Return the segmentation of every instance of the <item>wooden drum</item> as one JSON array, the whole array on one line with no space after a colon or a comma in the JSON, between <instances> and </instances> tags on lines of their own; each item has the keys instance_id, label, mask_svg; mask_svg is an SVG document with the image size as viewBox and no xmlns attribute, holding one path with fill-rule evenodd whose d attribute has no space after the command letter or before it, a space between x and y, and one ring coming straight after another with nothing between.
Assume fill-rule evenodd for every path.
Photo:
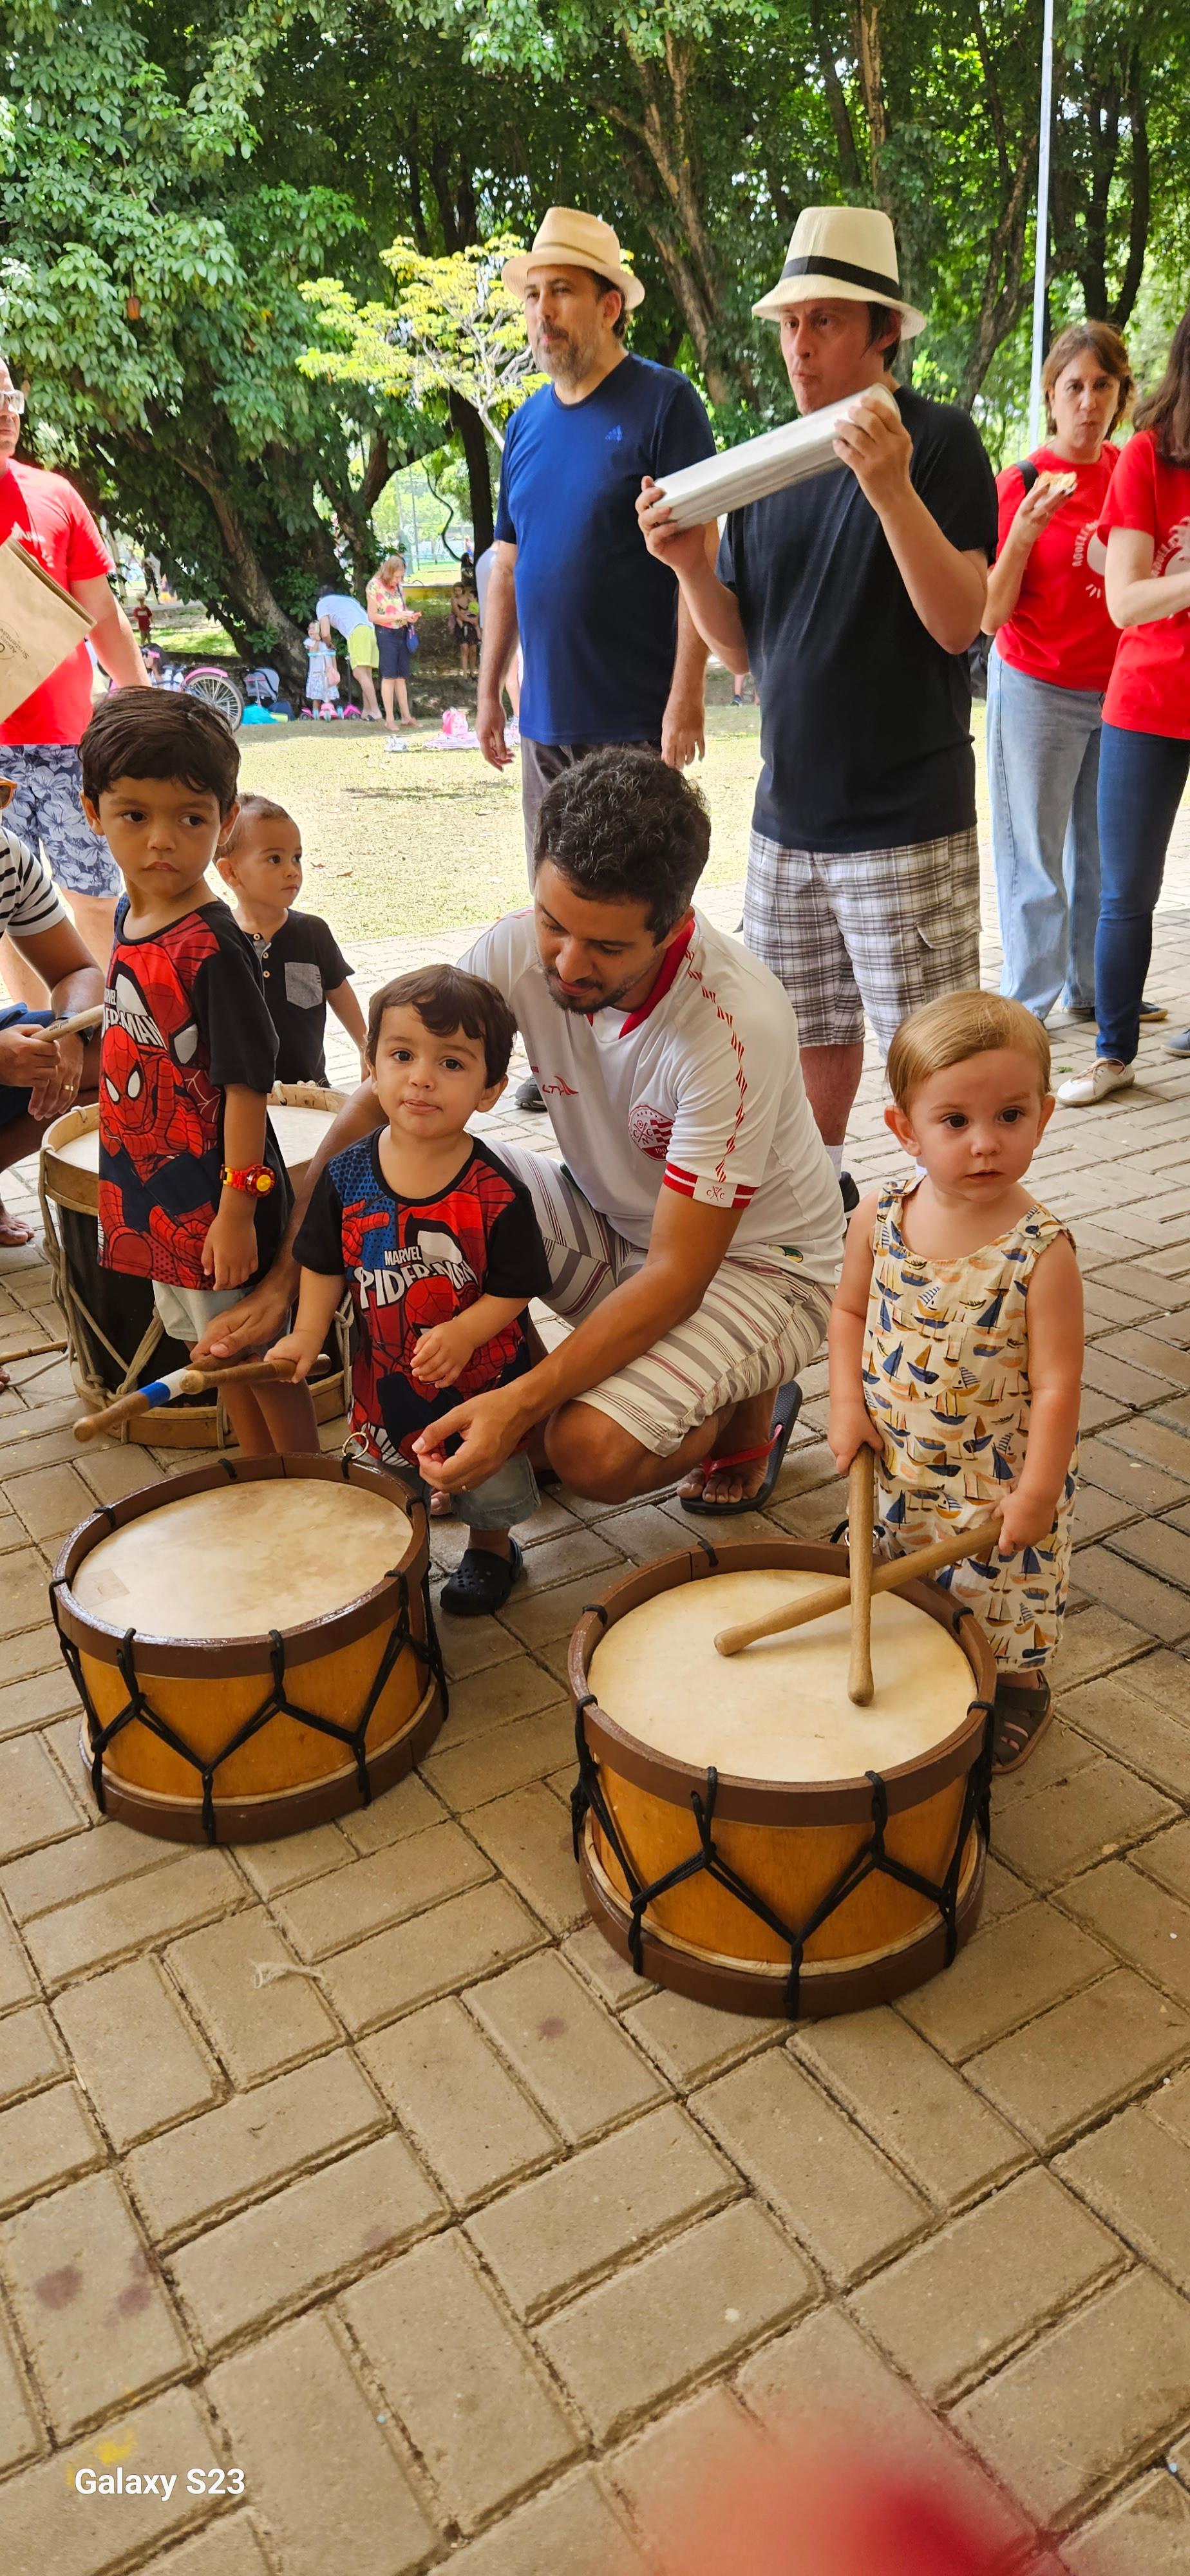
<instances>
[{"instance_id":1,"label":"wooden drum","mask_svg":"<svg viewBox=\"0 0 1190 2576\"><path fill-rule=\"evenodd\" d=\"M68 1538L53 1574L51 1602L61 1647L86 1712L80 1747L100 1809L153 1834L183 1841L250 1841L298 1831L357 1807L404 1775L434 1738L445 1714L446 1696L428 1594L428 1528L424 1509L386 1472L332 1458L296 1457L213 1462L96 1511Z\"/></svg>"},{"instance_id":2,"label":"wooden drum","mask_svg":"<svg viewBox=\"0 0 1190 2576\"><path fill-rule=\"evenodd\" d=\"M929 1581L877 1596L872 1605L873 1702L861 1709L847 1699L849 1612L839 1612L722 1658L713 1646L716 1630L775 1608L848 1565L843 1548L775 1539L672 1556L621 1581L579 1621L569 1651L581 1774L575 1794L576 1849L590 1911L612 1945L644 1975L710 2004L746 2013L815 2017L870 2006L905 1992L940 1971L975 1928L982 1898L991 1758L992 1654L974 1619Z\"/></svg>"}]
</instances>

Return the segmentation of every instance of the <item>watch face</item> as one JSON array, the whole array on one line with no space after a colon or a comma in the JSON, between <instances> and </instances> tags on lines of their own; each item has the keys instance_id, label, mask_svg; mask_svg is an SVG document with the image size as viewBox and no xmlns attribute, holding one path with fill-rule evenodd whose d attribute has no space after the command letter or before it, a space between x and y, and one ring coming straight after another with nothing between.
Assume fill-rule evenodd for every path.
<instances>
[{"instance_id":1,"label":"watch face","mask_svg":"<svg viewBox=\"0 0 1190 2576\"><path fill-rule=\"evenodd\" d=\"M271 1171L265 1170L258 1174L256 1184L258 1194L265 1195L272 1191L275 1184L275 1177Z\"/></svg>"}]
</instances>

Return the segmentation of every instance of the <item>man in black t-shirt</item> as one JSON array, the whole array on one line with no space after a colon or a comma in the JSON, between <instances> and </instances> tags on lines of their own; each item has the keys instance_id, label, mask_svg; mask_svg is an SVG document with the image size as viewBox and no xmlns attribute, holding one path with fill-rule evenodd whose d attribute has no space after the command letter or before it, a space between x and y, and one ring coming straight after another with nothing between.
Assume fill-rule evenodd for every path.
<instances>
[{"instance_id":1,"label":"man in black t-shirt","mask_svg":"<svg viewBox=\"0 0 1190 2576\"><path fill-rule=\"evenodd\" d=\"M751 663L762 711L762 761L750 841L743 935L782 981L797 1012L803 1073L814 1114L837 1170L862 1065L865 1010L883 1052L901 1018L922 1002L978 981L978 860L967 648L979 631L997 528L995 480L968 415L894 386L888 372L902 342L925 323L901 295L891 223L874 209L840 208L803 211L779 283L753 310L778 321L790 385L803 415L882 383L895 395L899 421L882 405L858 403L833 442L843 469L786 488L729 515L713 571L701 529L674 531L647 481L637 508L650 550L673 567L700 633L733 672Z\"/></svg>"}]
</instances>

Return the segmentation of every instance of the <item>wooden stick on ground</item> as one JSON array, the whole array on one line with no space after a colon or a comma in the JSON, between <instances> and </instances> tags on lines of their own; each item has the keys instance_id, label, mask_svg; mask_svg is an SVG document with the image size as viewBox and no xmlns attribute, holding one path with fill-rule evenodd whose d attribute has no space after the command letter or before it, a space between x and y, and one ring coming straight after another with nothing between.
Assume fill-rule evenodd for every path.
<instances>
[{"instance_id":1,"label":"wooden stick on ground","mask_svg":"<svg viewBox=\"0 0 1190 2576\"><path fill-rule=\"evenodd\" d=\"M849 1472L848 1535L851 1630L848 1683L848 1696L855 1705L866 1706L872 1701L874 1687L871 1656L871 1605L873 1572L874 1452L865 1442L856 1453Z\"/></svg>"},{"instance_id":2,"label":"wooden stick on ground","mask_svg":"<svg viewBox=\"0 0 1190 2576\"><path fill-rule=\"evenodd\" d=\"M230 1383L247 1384L291 1381L293 1373L293 1363L256 1360L243 1363L213 1363L207 1367L187 1366L135 1390L97 1412L79 1418L74 1425L74 1437L82 1444L112 1432L142 1413L173 1401L176 1397L204 1392ZM332 1364L322 1355L311 1372L311 1377L323 1376Z\"/></svg>"},{"instance_id":3,"label":"wooden stick on ground","mask_svg":"<svg viewBox=\"0 0 1190 2576\"><path fill-rule=\"evenodd\" d=\"M897 1589L911 1581L926 1578L944 1567L988 1552L998 1537L1000 1517L998 1513L951 1539L940 1541L907 1555L874 1566L871 1587L873 1594ZM851 1587L848 1577L829 1580L784 1609L718 1631L714 1642L718 1652L729 1657L761 1639L794 1629L851 1604Z\"/></svg>"},{"instance_id":4,"label":"wooden stick on ground","mask_svg":"<svg viewBox=\"0 0 1190 2576\"><path fill-rule=\"evenodd\" d=\"M63 1353L69 1348L65 1339L23 1343L0 1351L0 1369L13 1361L46 1355Z\"/></svg>"}]
</instances>

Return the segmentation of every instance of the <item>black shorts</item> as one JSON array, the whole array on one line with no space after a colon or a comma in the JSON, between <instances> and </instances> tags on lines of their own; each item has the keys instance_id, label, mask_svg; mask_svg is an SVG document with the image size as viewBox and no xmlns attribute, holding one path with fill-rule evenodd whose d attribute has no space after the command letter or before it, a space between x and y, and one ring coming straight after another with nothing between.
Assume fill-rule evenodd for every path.
<instances>
[{"instance_id":1,"label":"black shorts","mask_svg":"<svg viewBox=\"0 0 1190 2576\"><path fill-rule=\"evenodd\" d=\"M379 672L381 679L408 679L412 658L409 650L408 629L379 627L376 629L379 654Z\"/></svg>"}]
</instances>

